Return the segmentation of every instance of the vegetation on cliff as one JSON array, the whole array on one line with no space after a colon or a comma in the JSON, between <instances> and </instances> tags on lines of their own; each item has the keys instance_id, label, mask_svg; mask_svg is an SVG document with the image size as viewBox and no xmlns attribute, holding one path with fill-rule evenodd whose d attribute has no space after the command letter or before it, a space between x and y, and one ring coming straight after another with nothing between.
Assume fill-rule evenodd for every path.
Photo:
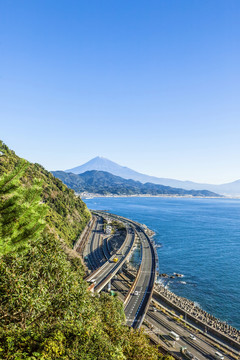
<instances>
[{"instance_id":1,"label":"vegetation on cliff","mask_svg":"<svg viewBox=\"0 0 240 360\"><path fill-rule=\"evenodd\" d=\"M3 246L0 258L0 359L18 360L22 359L45 360L62 359L105 360L109 359L130 360L157 359L161 358L156 348L149 345L148 341L142 333L126 327L123 308L118 299L105 294L93 297L87 290L87 285L83 278L84 274L79 256L71 257L65 252L66 244L72 244L84 227L90 216L88 211L80 199L74 196L74 193L40 166L36 164L30 164L20 159L1 142L0 151L0 242Z\"/></svg>"},{"instance_id":2,"label":"vegetation on cliff","mask_svg":"<svg viewBox=\"0 0 240 360\"><path fill-rule=\"evenodd\" d=\"M20 182L22 190L32 188L33 185L41 185L42 192L41 197L42 202L47 206L46 222L48 227L53 231L69 245L72 246L77 237L81 232L90 218L90 213L84 203L79 198L75 196L73 191L65 186L62 181L54 177L51 173L47 171L39 164L33 164L25 161L26 167L20 178ZM4 175L13 172L22 160L16 154L0 141L0 168L0 178Z\"/></svg>"}]
</instances>

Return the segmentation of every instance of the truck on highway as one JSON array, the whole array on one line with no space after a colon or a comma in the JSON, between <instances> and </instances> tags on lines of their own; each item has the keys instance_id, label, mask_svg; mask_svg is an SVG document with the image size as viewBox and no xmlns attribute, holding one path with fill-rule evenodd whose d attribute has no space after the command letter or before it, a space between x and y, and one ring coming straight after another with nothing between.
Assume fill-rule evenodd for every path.
<instances>
[{"instance_id":1,"label":"truck on highway","mask_svg":"<svg viewBox=\"0 0 240 360\"><path fill-rule=\"evenodd\" d=\"M192 360L200 360L195 356L185 347L181 347L180 351L187 359Z\"/></svg>"},{"instance_id":2,"label":"truck on highway","mask_svg":"<svg viewBox=\"0 0 240 360\"><path fill-rule=\"evenodd\" d=\"M170 337L176 341L178 341L180 338L178 334L173 331L170 331L169 334Z\"/></svg>"}]
</instances>

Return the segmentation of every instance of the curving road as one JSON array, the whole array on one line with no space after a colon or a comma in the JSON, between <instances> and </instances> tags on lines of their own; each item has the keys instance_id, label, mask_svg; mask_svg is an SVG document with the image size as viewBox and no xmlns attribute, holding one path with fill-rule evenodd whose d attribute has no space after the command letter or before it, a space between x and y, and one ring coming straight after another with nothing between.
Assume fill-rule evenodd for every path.
<instances>
[{"instance_id":1,"label":"curving road","mask_svg":"<svg viewBox=\"0 0 240 360\"><path fill-rule=\"evenodd\" d=\"M110 253L103 255L107 250L107 246L97 240L90 250L94 253L96 266L100 266L100 254L96 255L100 250L106 262L97 271L96 286L96 291L99 292L118 271L130 253L130 249L133 244L131 233L135 232L139 238L141 246L142 261L138 276L134 282L129 296L129 284L126 276L119 276L113 280L113 284L120 295L121 300L126 301L127 294L127 301L125 305L125 312L127 324L135 328L139 328L143 321L145 314L147 322L154 328L155 333L159 333L159 343L166 346L176 357L184 359L184 357L180 352L180 347L185 346L198 360L213 359L215 351L219 350L217 341L213 341L203 334L196 334L196 340L191 340L190 333L195 330L189 330L185 328L180 324L173 320L173 317L166 314L152 306L149 309L149 304L151 300L155 280L156 266L156 260L153 246L147 235L137 223L119 216L111 214L112 218L123 221L127 229L127 235L124 243L121 249L118 253L119 262L116 264L112 262L113 256L109 260ZM170 331L176 332L181 338L177 341L173 341L168 335ZM229 360L238 359L233 355L225 353L224 356L225 360ZM102 251L104 247L106 251Z\"/></svg>"},{"instance_id":2,"label":"curving road","mask_svg":"<svg viewBox=\"0 0 240 360\"><path fill-rule=\"evenodd\" d=\"M104 255L102 246L103 238L102 239L103 231L103 220L101 217L97 217L93 228L91 232L83 254L85 259L87 258L88 267L92 270L94 270L98 268L103 265L103 264L106 260Z\"/></svg>"},{"instance_id":3,"label":"curving road","mask_svg":"<svg viewBox=\"0 0 240 360\"><path fill-rule=\"evenodd\" d=\"M112 214L108 214L108 216L121 221L128 225L127 228L132 227L138 236L140 241L142 258L141 265L139 271L138 277L131 290L131 293L125 306L125 310L126 320L128 325L134 328L140 328L147 310L150 303L153 291L155 281L156 273L156 259L154 249L152 243L146 233L141 228L138 223L120 216ZM129 244L123 244L122 248L124 249ZM102 211L97 213L99 213L103 215Z\"/></svg>"},{"instance_id":4,"label":"curving road","mask_svg":"<svg viewBox=\"0 0 240 360\"><path fill-rule=\"evenodd\" d=\"M99 292L109 283L116 273L120 270L122 266L128 258L132 250L135 238L135 234L132 226L124 222L126 229L126 237L123 244L116 254L111 256L106 237L103 233L103 220L100 213L97 219L88 240L84 253L85 261L87 258L88 265L93 272L85 278L86 281L90 281L95 283L94 291ZM117 263L113 261L114 257L117 257L118 259Z\"/></svg>"},{"instance_id":5,"label":"curving road","mask_svg":"<svg viewBox=\"0 0 240 360\"><path fill-rule=\"evenodd\" d=\"M129 300L125 306L125 312L127 324L135 328L139 328L141 325L148 308L152 295L155 281L156 267L155 255L153 247L148 237L143 230L141 230L138 226L134 226L138 235L141 245L142 258L139 276L130 296Z\"/></svg>"}]
</instances>

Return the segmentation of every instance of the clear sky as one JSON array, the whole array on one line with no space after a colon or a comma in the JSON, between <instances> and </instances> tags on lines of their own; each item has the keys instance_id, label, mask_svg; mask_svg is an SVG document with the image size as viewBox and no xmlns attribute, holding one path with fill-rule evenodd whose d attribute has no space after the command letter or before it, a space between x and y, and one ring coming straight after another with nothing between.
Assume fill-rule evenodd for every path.
<instances>
[{"instance_id":1,"label":"clear sky","mask_svg":"<svg viewBox=\"0 0 240 360\"><path fill-rule=\"evenodd\" d=\"M240 0L234 0L79 0L27 0L16 1L0 1L0 138L19 155L31 161L40 163L49 170L66 169L79 165L98 155L150 175L202 182L221 183L240 179Z\"/></svg>"}]
</instances>

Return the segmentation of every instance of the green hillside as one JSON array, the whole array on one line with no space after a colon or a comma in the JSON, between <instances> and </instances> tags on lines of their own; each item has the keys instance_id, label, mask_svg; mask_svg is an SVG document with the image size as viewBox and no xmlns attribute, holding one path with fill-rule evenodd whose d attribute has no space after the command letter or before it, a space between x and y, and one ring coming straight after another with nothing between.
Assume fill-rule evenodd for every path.
<instances>
[{"instance_id":1,"label":"green hillside","mask_svg":"<svg viewBox=\"0 0 240 360\"><path fill-rule=\"evenodd\" d=\"M60 180L56 178L49 172L44 169L41 165L29 163L26 170L21 179L22 186L30 186L36 179L42 182L42 201L47 205L48 211L46 218L47 226L68 244L72 245L76 238L81 232L90 218L90 213L85 204L80 199L75 196L73 191L67 188ZM4 174L13 171L21 159L16 154L0 141L0 152L4 154L0 156L0 177Z\"/></svg>"},{"instance_id":2,"label":"green hillside","mask_svg":"<svg viewBox=\"0 0 240 360\"><path fill-rule=\"evenodd\" d=\"M221 197L217 194L207 190L188 190L151 183L144 183L130 179L125 179L105 171L92 170L79 174L68 173L63 171L53 171L52 173L69 187L79 193L86 191L86 192L103 195L107 195L111 194L116 195L165 195L188 196L215 197Z\"/></svg>"},{"instance_id":3,"label":"green hillside","mask_svg":"<svg viewBox=\"0 0 240 360\"><path fill-rule=\"evenodd\" d=\"M110 359L133 360L157 359L162 358L157 349L149 345L148 341L143 334L126 327L122 303L117 298L104 294L93 296L88 292L81 263L78 257L66 250L66 244L72 245L88 221L90 215L84 203L59 180L55 178L40 165L32 164L20 159L1 142L0 151L0 244L4 250L0 255L0 359L18 360L23 359L44 359L49 360L58 359L105 360Z\"/></svg>"}]
</instances>

